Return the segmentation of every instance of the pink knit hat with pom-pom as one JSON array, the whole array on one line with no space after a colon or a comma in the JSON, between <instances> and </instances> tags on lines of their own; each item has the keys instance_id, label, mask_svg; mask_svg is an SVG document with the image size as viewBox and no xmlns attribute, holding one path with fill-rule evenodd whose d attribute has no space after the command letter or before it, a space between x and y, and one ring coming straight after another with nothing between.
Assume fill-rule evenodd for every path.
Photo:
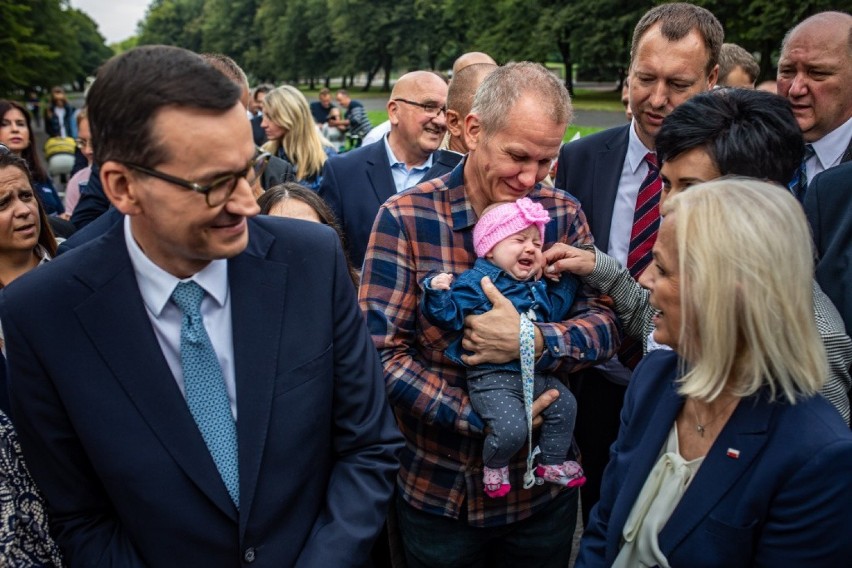
<instances>
[{"instance_id":1,"label":"pink knit hat with pom-pom","mask_svg":"<svg viewBox=\"0 0 852 568\"><path fill-rule=\"evenodd\" d=\"M474 248L478 257L483 258L500 241L509 236L524 230L533 225L537 227L543 241L544 237L544 226L550 220L550 216L541 204L524 197L516 201L502 204L489 210L479 219L474 228L473 235Z\"/></svg>"}]
</instances>

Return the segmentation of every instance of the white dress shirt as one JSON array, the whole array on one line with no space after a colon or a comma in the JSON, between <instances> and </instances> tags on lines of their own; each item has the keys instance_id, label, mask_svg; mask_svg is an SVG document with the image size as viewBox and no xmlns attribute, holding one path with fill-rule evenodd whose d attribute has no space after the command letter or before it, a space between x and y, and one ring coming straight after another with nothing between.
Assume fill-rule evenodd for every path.
<instances>
[{"instance_id":1,"label":"white dress shirt","mask_svg":"<svg viewBox=\"0 0 852 568\"><path fill-rule=\"evenodd\" d=\"M166 361L183 396L185 391L180 353L180 333L183 313L171 299L174 289L181 280L159 267L147 257L133 237L131 229L131 216L124 218L124 230L126 245L146 311ZM225 382L232 413L237 420L233 339L229 287L226 258L212 261L208 266L184 281L194 281L206 291L200 307L204 325L218 359Z\"/></svg>"},{"instance_id":2,"label":"white dress shirt","mask_svg":"<svg viewBox=\"0 0 852 568\"><path fill-rule=\"evenodd\" d=\"M628 147L624 162L613 209L607 253L618 261L622 266L626 266L637 198L640 187L648 172L648 165L644 158L648 152L654 152L642 143L635 131L636 125L634 120L629 130Z\"/></svg>"},{"instance_id":3,"label":"white dress shirt","mask_svg":"<svg viewBox=\"0 0 852 568\"><path fill-rule=\"evenodd\" d=\"M812 143L815 153L815 155L805 162L808 181L812 180L816 175L832 167L839 165L842 157L846 150L852 140L852 116L846 122L820 139Z\"/></svg>"}]
</instances>

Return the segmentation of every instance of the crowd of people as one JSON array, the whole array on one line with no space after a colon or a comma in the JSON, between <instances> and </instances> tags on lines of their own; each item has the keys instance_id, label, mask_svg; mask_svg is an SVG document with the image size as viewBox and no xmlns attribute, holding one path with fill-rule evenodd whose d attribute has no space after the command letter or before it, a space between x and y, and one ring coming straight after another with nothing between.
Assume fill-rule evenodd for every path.
<instances>
[{"instance_id":1,"label":"crowd of people","mask_svg":"<svg viewBox=\"0 0 852 568\"><path fill-rule=\"evenodd\" d=\"M634 27L625 92L626 124L563 144L573 105L562 81L539 63L498 63L480 51L459 56L450 80L425 69L400 75L387 102L388 123L372 128L362 103L324 88L312 103L294 86L250 85L232 58L163 46L136 47L105 62L79 111L57 90L43 117L50 137L75 139L83 159L61 200L35 147L31 113L20 103L0 100L0 564L17 566L184 566L569 567L579 513L584 527L575 566L844 566L852 554L852 436L850 428L852 276L852 14L818 13L794 25L782 41L775 94L754 88L760 71L750 53L724 41L724 28L709 10L684 2L652 7Z\"/></svg>"}]
</instances>

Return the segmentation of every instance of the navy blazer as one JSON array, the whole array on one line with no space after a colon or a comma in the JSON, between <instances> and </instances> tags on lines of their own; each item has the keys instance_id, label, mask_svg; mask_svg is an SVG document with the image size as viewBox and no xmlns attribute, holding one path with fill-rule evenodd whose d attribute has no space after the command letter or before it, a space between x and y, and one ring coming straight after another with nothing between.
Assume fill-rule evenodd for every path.
<instances>
[{"instance_id":1,"label":"navy blazer","mask_svg":"<svg viewBox=\"0 0 852 568\"><path fill-rule=\"evenodd\" d=\"M683 497L659 535L659 545L672 567L848 566L852 553L852 474L852 435L835 409L819 395L793 405L769 402L766 391L742 400L716 440ZM627 391L618 440L611 449L611 459L604 476L600 502L594 507L582 543L576 567L610 566L618 554L623 526L646 479L657 460L684 400L676 391L679 358L673 352L659 350L647 355L636 369Z\"/></svg>"},{"instance_id":2,"label":"navy blazer","mask_svg":"<svg viewBox=\"0 0 852 568\"><path fill-rule=\"evenodd\" d=\"M433 166L422 176L422 181L426 181L440 177L452 171L461 161L465 155L449 150L438 149L433 155Z\"/></svg>"},{"instance_id":3,"label":"navy blazer","mask_svg":"<svg viewBox=\"0 0 852 568\"><path fill-rule=\"evenodd\" d=\"M383 139L372 144L332 157L327 160L323 169L323 178L318 192L332 209L346 236L348 255L354 266L361 269L372 228L380 206L390 197L397 193Z\"/></svg>"},{"instance_id":4,"label":"navy blazer","mask_svg":"<svg viewBox=\"0 0 852 568\"><path fill-rule=\"evenodd\" d=\"M161 351L141 297L125 243L122 223L116 223L103 235L15 281L0 294L0 315L5 332L12 408L29 468L48 503L53 532L70 566L179 566L236 567L244 561L259 566L351 566L365 560L383 521L392 491L401 439L387 403L379 359L363 321L337 235L324 225L288 219L260 217L249 220L250 241L246 250L228 261L237 395L241 510L233 504Z\"/></svg>"},{"instance_id":5,"label":"navy blazer","mask_svg":"<svg viewBox=\"0 0 852 568\"><path fill-rule=\"evenodd\" d=\"M615 127L566 144L560 149L555 183L555 187L565 190L577 198L580 202L597 246L600 250L607 251L613 211L624 161L627 153L630 123L622 126Z\"/></svg>"},{"instance_id":6,"label":"navy blazer","mask_svg":"<svg viewBox=\"0 0 852 568\"><path fill-rule=\"evenodd\" d=\"M837 308L843 319L847 330L852 330L852 198L852 162L847 162L819 174L813 178L808 186L804 202L805 211L811 226L819 259L816 268L816 280Z\"/></svg>"}]
</instances>

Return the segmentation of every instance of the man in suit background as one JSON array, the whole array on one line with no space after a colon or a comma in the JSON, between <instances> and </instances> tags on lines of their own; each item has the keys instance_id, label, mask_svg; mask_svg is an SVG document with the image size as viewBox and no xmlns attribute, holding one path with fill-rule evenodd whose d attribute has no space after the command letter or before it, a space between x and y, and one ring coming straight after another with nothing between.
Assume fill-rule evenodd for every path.
<instances>
[{"instance_id":1,"label":"man in suit background","mask_svg":"<svg viewBox=\"0 0 852 568\"><path fill-rule=\"evenodd\" d=\"M784 38L778 66L777 84L778 94L788 98L807 145L803 167L789 186L802 201L809 181L821 172L852 159L852 92L848 89L852 83L852 15L840 12L822 12L808 18L790 30Z\"/></svg>"},{"instance_id":2,"label":"man in suit background","mask_svg":"<svg viewBox=\"0 0 852 568\"><path fill-rule=\"evenodd\" d=\"M472 63L462 68L456 73L448 88L446 119L447 133L441 148L436 152L433 158L433 165L424 175L422 179L427 180L442 176L452 170L468 152L467 144L464 138L464 119L470 111L477 89L487 75L497 68L496 63Z\"/></svg>"},{"instance_id":3,"label":"man in suit background","mask_svg":"<svg viewBox=\"0 0 852 568\"><path fill-rule=\"evenodd\" d=\"M719 53L723 39L723 29L718 20L706 9L683 3L662 4L647 12L639 21L633 35L629 76L629 98L633 119L630 124L613 128L565 145L560 152L555 185L578 198L586 215L597 246L638 275L648 263L659 222L658 204L661 187L654 140L666 115L695 94L713 88L717 78ZM631 368L642 351L634 344L631 352L623 350L620 357L582 373L575 379L578 413L575 434L582 453L587 482L581 490L584 521L599 497L600 481L609 456L609 448L618 435L619 416Z\"/></svg>"},{"instance_id":4,"label":"man in suit background","mask_svg":"<svg viewBox=\"0 0 852 568\"><path fill-rule=\"evenodd\" d=\"M852 329L852 251L852 171L852 163L845 163L835 168L832 168L816 176L809 185L804 204L806 213L812 229L818 258L816 269L816 279L838 309L844 321L847 331Z\"/></svg>"},{"instance_id":5,"label":"man in suit background","mask_svg":"<svg viewBox=\"0 0 852 568\"><path fill-rule=\"evenodd\" d=\"M362 320L337 235L322 225L283 219L251 218L258 210L249 180L254 174L255 149L238 87L196 54L177 48L147 45L115 57L102 68L89 95L90 120L105 193L125 218L99 237L33 272L24 285L7 287L0 296L0 315L5 333L13 413L30 470L48 502L53 531L70 566L232 566L244 563L266 566L346 566L364 563L387 510L400 442L382 386L380 365Z\"/></svg>"},{"instance_id":6,"label":"man in suit background","mask_svg":"<svg viewBox=\"0 0 852 568\"><path fill-rule=\"evenodd\" d=\"M404 75L396 82L387 105L392 130L379 142L330 158L325 164L319 193L333 210L347 238L349 257L357 268L361 267L374 220L380 206L387 198L419 183L433 163L433 154L438 148L446 131L446 113L447 85L438 75L425 71L414 71Z\"/></svg>"}]
</instances>

